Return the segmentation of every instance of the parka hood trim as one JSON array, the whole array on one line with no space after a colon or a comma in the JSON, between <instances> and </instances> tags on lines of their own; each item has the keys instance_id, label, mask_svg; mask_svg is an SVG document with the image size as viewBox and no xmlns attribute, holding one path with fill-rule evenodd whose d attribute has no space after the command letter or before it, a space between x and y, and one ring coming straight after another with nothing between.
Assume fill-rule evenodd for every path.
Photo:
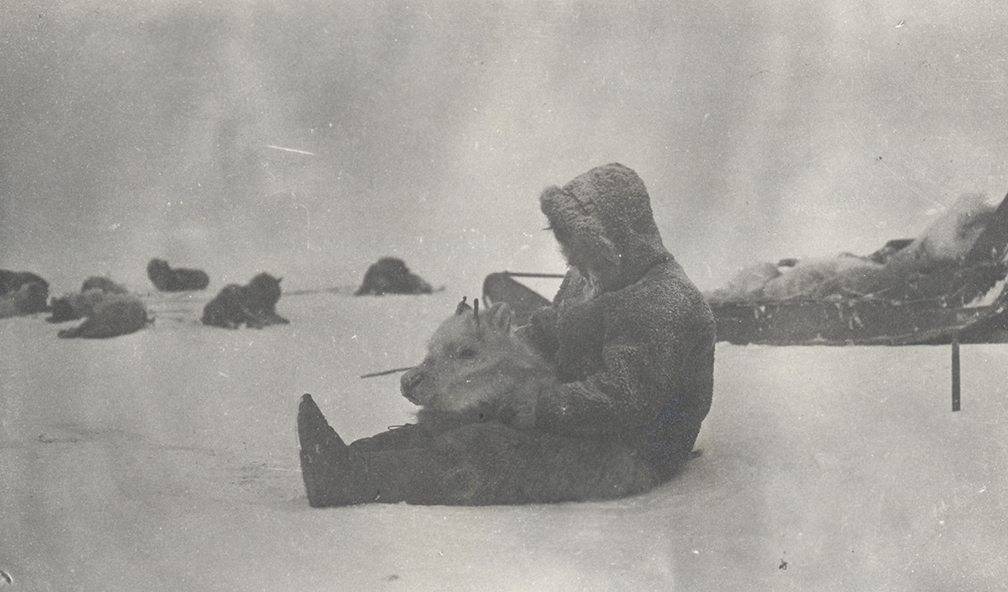
<instances>
[{"instance_id":1,"label":"parka hood trim","mask_svg":"<svg viewBox=\"0 0 1008 592\"><path fill-rule=\"evenodd\" d=\"M562 188L551 186L544 190L540 198L540 205L570 265L578 268L582 274L591 273L601 280L606 291L615 290L635 282L657 263L672 259L663 244L651 209L649 196L643 182L633 170L617 163L611 163L591 170L575 178Z\"/></svg>"}]
</instances>

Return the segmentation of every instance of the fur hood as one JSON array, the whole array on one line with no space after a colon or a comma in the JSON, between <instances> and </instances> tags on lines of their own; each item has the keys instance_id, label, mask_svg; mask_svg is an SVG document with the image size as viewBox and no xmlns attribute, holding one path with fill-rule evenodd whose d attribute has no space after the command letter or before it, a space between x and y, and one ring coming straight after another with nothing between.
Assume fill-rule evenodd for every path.
<instances>
[{"instance_id":1,"label":"fur hood","mask_svg":"<svg viewBox=\"0 0 1008 592\"><path fill-rule=\"evenodd\" d=\"M541 211L545 214L569 264L585 277L601 283L603 291L617 290L636 282L652 267L658 263L670 260L671 256L665 248L653 216L649 196L643 182L634 171L618 163L611 163L591 170L575 178L562 188L551 186L544 190L540 198Z\"/></svg>"}]
</instances>

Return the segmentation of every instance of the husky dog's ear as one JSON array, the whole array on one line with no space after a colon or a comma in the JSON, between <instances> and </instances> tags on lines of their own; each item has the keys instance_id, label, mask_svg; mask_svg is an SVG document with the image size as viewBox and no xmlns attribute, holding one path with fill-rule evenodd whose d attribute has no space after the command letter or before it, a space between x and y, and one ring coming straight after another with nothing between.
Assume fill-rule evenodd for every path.
<instances>
[{"instance_id":1,"label":"husky dog's ear","mask_svg":"<svg viewBox=\"0 0 1008 592\"><path fill-rule=\"evenodd\" d=\"M455 311L455 315L461 315L472 308L466 303L466 298L467 297L463 296L461 302L457 306Z\"/></svg>"},{"instance_id":2,"label":"husky dog's ear","mask_svg":"<svg viewBox=\"0 0 1008 592\"><path fill-rule=\"evenodd\" d=\"M500 302L491 306L486 315L490 320L490 326L496 330L505 333L510 331L513 315L509 307L506 303Z\"/></svg>"}]
</instances>

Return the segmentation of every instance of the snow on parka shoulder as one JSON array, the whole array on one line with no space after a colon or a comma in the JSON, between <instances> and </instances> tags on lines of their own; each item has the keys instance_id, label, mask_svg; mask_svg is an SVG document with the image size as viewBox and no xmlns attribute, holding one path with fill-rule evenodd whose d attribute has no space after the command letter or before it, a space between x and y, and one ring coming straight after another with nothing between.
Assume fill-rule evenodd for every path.
<instances>
[{"instance_id":1,"label":"snow on parka shoulder","mask_svg":"<svg viewBox=\"0 0 1008 592\"><path fill-rule=\"evenodd\" d=\"M587 171L562 188L550 187L541 196L540 203L571 267L551 306L536 313L521 332L555 364L561 384L540 398L536 410L536 428L549 432L575 436L609 436L631 446L661 474L674 471L689 455L712 400L715 329L714 319L706 301L662 243L644 184L633 171L617 163Z\"/></svg>"}]
</instances>

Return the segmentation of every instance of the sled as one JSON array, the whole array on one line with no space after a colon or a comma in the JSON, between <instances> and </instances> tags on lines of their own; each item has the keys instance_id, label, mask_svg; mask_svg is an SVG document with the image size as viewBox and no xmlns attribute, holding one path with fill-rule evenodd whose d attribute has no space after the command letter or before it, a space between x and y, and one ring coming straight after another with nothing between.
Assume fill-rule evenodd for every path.
<instances>
[{"instance_id":1,"label":"sled","mask_svg":"<svg viewBox=\"0 0 1008 592\"><path fill-rule=\"evenodd\" d=\"M717 340L737 344L798 345L828 344L833 345L902 345L950 343L954 340L965 343L1008 341L1008 293L1005 289L1008 263L1008 202L1007 196L995 211L991 220L960 261L942 263L927 271L913 273L874 294L833 295L818 299L798 297L786 300L742 301L709 301L717 322ZM908 246L911 239L900 239L889 242L868 259L883 259Z\"/></svg>"},{"instance_id":2,"label":"sled","mask_svg":"<svg viewBox=\"0 0 1008 592\"><path fill-rule=\"evenodd\" d=\"M482 290L484 303L488 306L500 302L507 303L513 314L513 321L517 327L526 324L533 313L540 308L551 305L551 301L514 278L519 277L554 278L564 278L563 274L533 273L524 273L503 271L492 273L485 277Z\"/></svg>"},{"instance_id":3,"label":"sled","mask_svg":"<svg viewBox=\"0 0 1008 592\"><path fill-rule=\"evenodd\" d=\"M717 325L717 340L737 344L796 345L896 345L997 342L1008 341L1008 226L1008 200L1007 196L994 212L990 221L961 260L938 262L928 268L914 269L872 294L832 294L823 298L799 297L782 300L709 300ZM483 299L489 303L506 302L513 309L517 325L525 324L533 311L550 304L550 300L515 279L525 277L564 277L558 274L498 272L487 275L483 287ZM867 258L881 262L912 243L914 239L896 239Z\"/></svg>"},{"instance_id":4,"label":"sled","mask_svg":"<svg viewBox=\"0 0 1008 592\"><path fill-rule=\"evenodd\" d=\"M824 299L796 299L785 301L711 303L717 326L717 340L734 344L793 345L891 345L946 344L956 340L963 343L1000 342L1008 340L1008 294L1002 272L1001 280L991 287L986 297L988 305L982 297L963 303L965 292L918 300L904 300L872 296ZM560 274L527 274L498 272L487 275L483 287L483 298L486 303L505 302L512 308L516 325L524 325L535 310L550 304L549 300L516 279L524 276L561 278ZM989 277L1003 269L989 266L984 269L974 269L972 276Z\"/></svg>"}]
</instances>

